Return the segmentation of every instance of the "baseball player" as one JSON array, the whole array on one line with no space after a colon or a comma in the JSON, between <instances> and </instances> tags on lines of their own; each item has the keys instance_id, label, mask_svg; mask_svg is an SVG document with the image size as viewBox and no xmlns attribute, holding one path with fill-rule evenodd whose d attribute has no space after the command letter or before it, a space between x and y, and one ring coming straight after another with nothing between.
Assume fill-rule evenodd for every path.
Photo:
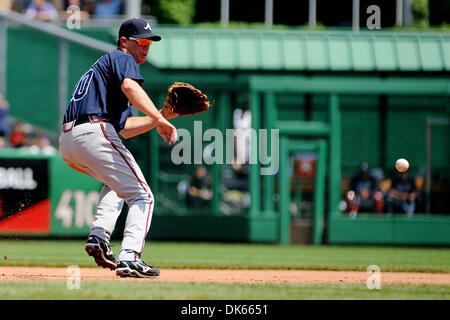
<instances>
[{"instance_id":1,"label":"baseball player","mask_svg":"<svg viewBox=\"0 0 450 320\"><path fill-rule=\"evenodd\" d=\"M144 247L145 239L150 227L154 205L154 198L150 188L132 154L126 149L118 135L128 138L144 133L155 128L165 141L172 145L177 141L177 132L175 127L167 121L179 115L171 109L163 108L159 111L141 86L144 80L138 70L138 65L145 63L152 41L160 41L161 37L153 34L150 25L142 19L129 19L120 26L117 49L102 56L89 68L76 85L63 121L63 128L59 141L59 146L63 159L71 168L86 174L103 183L95 218L89 234L85 249L98 265L116 271L117 275L123 277L159 277L159 270L146 264L140 259ZM124 202L128 204L129 210L125 226L122 244L117 261L110 247L110 238ZM143 112L146 116L132 116L131 105Z\"/></svg>"}]
</instances>

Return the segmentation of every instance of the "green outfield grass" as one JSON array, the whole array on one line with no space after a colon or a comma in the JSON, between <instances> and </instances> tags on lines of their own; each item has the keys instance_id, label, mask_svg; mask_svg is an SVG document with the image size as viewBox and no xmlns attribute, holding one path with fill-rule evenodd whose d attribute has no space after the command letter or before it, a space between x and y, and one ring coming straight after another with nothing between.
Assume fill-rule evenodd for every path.
<instances>
[{"instance_id":1,"label":"green outfield grass","mask_svg":"<svg viewBox=\"0 0 450 320\"><path fill-rule=\"evenodd\" d=\"M370 290L364 285L312 284L228 284L204 283L160 283L152 281L135 282L93 281L83 281L79 290L68 290L65 281L38 281L34 282L22 281L6 282L1 282L0 289L0 299L19 299L23 300L30 299L56 299L60 300L73 299L79 300L92 299L107 300L116 299L121 300L125 299L140 300L148 299L157 300L283 300L315 300L324 299L328 300L341 299L418 299L422 300L431 299L450 299L450 291L448 286L404 285L384 285L379 289Z\"/></svg>"},{"instance_id":2,"label":"green outfield grass","mask_svg":"<svg viewBox=\"0 0 450 320\"><path fill-rule=\"evenodd\" d=\"M147 242L143 260L160 268L269 269L352 270L366 271L367 267L374 264L379 265L382 271L450 272L450 248L377 247L371 246L286 246L254 244L167 242ZM82 281L80 290L68 290L65 281L0 281L0 299L132 299L136 300L149 299L170 299L174 300L203 299L227 300L332 299L450 299L450 286L414 285L383 285L381 290L369 290L364 284L270 284L168 283L155 281L129 282L99 281ZM84 240L71 241L63 240L46 241L30 240L4 240L0 241L0 266L39 266L66 267L70 265L77 265L81 267L97 267L91 258L84 251ZM117 255L121 243L112 242L113 250Z\"/></svg>"},{"instance_id":3,"label":"green outfield grass","mask_svg":"<svg viewBox=\"0 0 450 320\"><path fill-rule=\"evenodd\" d=\"M450 272L450 248L436 248L361 246L286 246L255 244L194 243L182 242L164 242L154 241L148 242L144 251L143 260L162 269L168 268L255 269L298 269L321 270L346 270L365 271L369 265L378 265L382 271ZM46 241L30 240L0 240L0 265L19 266L39 266L66 267L70 265L77 265L81 267L96 267L95 263L84 251L84 240L71 241L63 240ZM112 248L117 255L121 244L113 241ZM7 255L7 260L2 259Z\"/></svg>"}]
</instances>

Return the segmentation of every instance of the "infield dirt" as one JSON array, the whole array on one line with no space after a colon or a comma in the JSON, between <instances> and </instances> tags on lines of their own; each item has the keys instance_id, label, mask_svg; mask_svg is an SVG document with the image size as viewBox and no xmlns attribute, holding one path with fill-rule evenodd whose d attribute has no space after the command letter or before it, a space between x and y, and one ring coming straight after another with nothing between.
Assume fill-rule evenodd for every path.
<instances>
[{"instance_id":1,"label":"infield dirt","mask_svg":"<svg viewBox=\"0 0 450 320\"><path fill-rule=\"evenodd\" d=\"M170 282L203 282L226 283L326 283L357 284L362 284L366 282L370 274L366 272L350 271L325 271L303 270L225 270L203 269L165 269L161 270L160 278L156 279L145 279L121 278L115 275L115 272L106 269L90 268L80 268L81 281L147 281ZM17 280L34 281L47 280L62 281L66 281L69 275L66 268L34 267L12 267L6 266L0 268L0 281L13 281ZM450 285L450 273L445 273L381 272L381 279L384 284L407 284Z\"/></svg>"}]
</instances>

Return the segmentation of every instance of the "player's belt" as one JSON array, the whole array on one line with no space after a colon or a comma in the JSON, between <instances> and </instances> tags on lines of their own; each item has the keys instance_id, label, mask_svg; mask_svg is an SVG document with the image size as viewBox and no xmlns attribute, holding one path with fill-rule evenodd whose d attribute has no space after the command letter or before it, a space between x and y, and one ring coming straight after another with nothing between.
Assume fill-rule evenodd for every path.
<instances>
[{"instance_id":1,"label":"player's belt","mask_svg":"<svg viewBox=\"0 0 450 320\"><path fill-rule=\"evenodd\" d=\"M108 122L110 121L106 118L94 115L84 115L86 116L82 116L75 120L63 124L63 132L67 132L71 131L74 127L81 124L90 122L91 123L95 123Z\"/></svg>"},{"instance_id":2,"label":"player's belt","mask_svg":"<svg viewBox=\"0 0 450 320\"><path fill-rule=\"evenodd\" d=\"M103 122L108 122L108 119L102 117L90 115L80 116L76 121L75 119L74 127L78 125L90 122L92 123Z\"/></svg>"},{"instance_id":3,"label":"player's belt","mask_svg":"<svg viewBox=\"0 0 450 320\"><path fill-rule=\"evenodd\" d=\"M89 122L90 122L90 120L88 116L84 116L86 117L77 118L79 119L75 120L74 125L74 127L79 125L82 124Z\"/></svg>"}]
</instances>

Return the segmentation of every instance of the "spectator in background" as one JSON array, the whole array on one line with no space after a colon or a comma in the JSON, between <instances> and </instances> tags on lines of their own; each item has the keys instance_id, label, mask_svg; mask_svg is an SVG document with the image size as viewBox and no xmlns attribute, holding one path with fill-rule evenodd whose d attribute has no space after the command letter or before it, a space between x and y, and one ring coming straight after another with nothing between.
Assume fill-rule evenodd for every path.
<instances>
[{"instance_id":1,"label":"spectator in background","mask_svg":"<svg viewBox=\"0 0 450 320\"><path fill-rule=\"evenodd\" d=\"M237 190L243 192L249 191L249 164L239 164L235 158L233 162L229 167L224 165L224 175L223 180L224 186L228 189L233 190Z\"/></svg>"},{"instance_id":2,"label":"spectator in background","mask_svg":"<svg viewBox=\"0 0 450 320\"><path fill-rule=\"evenodd\" d=\"M21 13L25 13L25 12L30 5L32 1L33 0L14 0L11 8L12 10Z\"/></svg>"},{"instance_id":3,"label":"spectator in background","mask_svg":"<svg viewBox=\"0 0 450 320\"><path fill-rule=\"evenodd\" d=\"M41 137L39 140L39 145L41 152L47 155L54 155L57 153L57 149L51 145L50 140L46 137Z\"/></svg>"},{"instance_id":4,"label":"spectator in background","mask_svg":"<svg viewBox=\"0 0 450 320\"><path fill-rule=\"evenodd\" d=\"M56 154L57 150L51 144L49 138L45 135L46 134L42 131L39 130L34 132L34 138L28 140L31 140L31 145L28 150L32 153L36 154L40 152L41 153L48 155L52 155Z\"/></svg>"},{"instance_id":5,"label":"spectator in background","mask_svg":"<svg viewBox=\"0 0 450 320\"><path fill-rule=\"evenodd\" d=\"M100 0L97 4L95 9L94 16L96 18L113 18L121 13L121 1L117 0Z\"/></svg>"},{"instance_id":6,"label":"spectator in background","mask_svg":"<svg viewBox=\"0 0 450 320\"><path fill-rule=\"evenodd\" d=\"M425 173L423 172L418 172L420 173L416 175L414 179L414 183L416 190L417 194L415 200L415 209L414 213L422 212L423 214L426 210L425 203L425 193L424 189L425 181Z\"/></svg>"},{"instance_id":7,"label":"spectator in background","mask_svg":"<svg viewBox=\"0 0 450 320\"><path fill-rule=\"evenodd\" d=\"M223 184L221 188L222 199L220 206L222 212L229 215L244 213L248 208L250 204L249 181L249 164L239 164L235 158L231 165L226 165L223 167L222 180Z\"/></svg>"},{"instance_id":8,"label":"spectator in background","mask_svg":"<svg viewBox=\"0 0 450 320\"><path fill-rule=\"evenodd\" d=\"M83 3L82 10L86 11L91 17L94 14L95 10L96 4L95 0L84 0Z\"/></svg>"},{"instance_id":9,"label":"spectator in background","mask_svg":"<svg viewBox=\"0 0 450 320\"><path fill-rule=\"evenodd\" d=\"M69 0L67 4L66 10L61 12L61 19L66 20L73 15L78 11L79 13L79 17L81 20L85 20L89 19L90 13L85 9L85 5L82 4L80 0Z\"/></svg>"},{"instance_id":10,"label":"spectator in background","mask_svg":"<svg viewBox=\"0 0 450 320\"><path fill-rule=\"evenodd\" d=\"M54 6L49 2L45 0L34 0L29 6L25 13L27 17L44 21L49 21L54 20L58 17L58 13Z\"/></svg>"},{"instance_id":11,"label":"spectator in background","mask_svg":"<svg viewBox=\"0 0 450 320\"><path fill-rule=\"evenodd\" d=\"M346 212L350 213L354 215L360 212L373 212L382 213L384 209L384 202L382 194L379 189L378 182L374 177L370 175L369 166L367 162L363 162L360 166L358 174L352 177L350 184L350 189L346 195Z\"/></svg>"},{"instance_id":12,"label":"spectator in background","mask_svg":"<svg viewBox=\"0 0 450 320\"><path fill-rule=\"evenodd\" d=\"M415 212L415 207L417 194L417 190L415 184L414 179L410 178L408 171L402 173L398 173L393 179L390 191L389 191L387 199L387 211L390 213L407 213L409 216Z\"/></svg>"},{"instance_id":13,"label":"spectator in background","mask_svg":"<svg viewBox=\"0 0 450 320\"><path fill-rule=\"evenodd\" d=\"M195 168L194 176L190 179L187 197L187 204L188 208L199 208L204 209L209 207L210 202L212 198L211 181L210 176L208 176L206 168L203 166L199 166Z\"/></svg>"},{"instance_id":14,"label":"spectator in background","mask_svg":"<svg viewBox=\"0 0 450 320\"><path fill-rule=\"evenodd\" d=\"M81 10L84 6L84 1L80 0L66 0L64 1L65 7L66 9L71 6L76 6L80 8Z\"/></svg>"},{"instance_id":15,"label":"spectator in background","mask_svg":"<svg viewBox=\"0 0 450 320\"><path fill-rule=\"evenodd\" d=\"M25 125L21 122L19 121L14 124L12 131L10 135L9 142L11 148L19 148L23 147L27 145L27 134Z\"/></svg>"},{"instance_id":16,"label":"spectator in background","mask_svg":"<svg viewBox=\"0 0 450 320\"><path fill-rule=\"evenodd\" d=\"M29 153L36 154L41 153L47 155L54 155L57 153L57 149L52 146L49 139L46 137L42 136L38 138L37 138L35 142L28 149Z\"/></svg>"},{"instance_id":17,"label":"spectator in background","mask_svg":"<svg viewBox=\"0 0 450 320\"><path fill-rule=\"evenodd\" d=\"M5 137L7 133L8 134L10 129L8 121L9 103L4 99L2 94L0 92L0 137Z\"/></svg>"}]
</instances>

